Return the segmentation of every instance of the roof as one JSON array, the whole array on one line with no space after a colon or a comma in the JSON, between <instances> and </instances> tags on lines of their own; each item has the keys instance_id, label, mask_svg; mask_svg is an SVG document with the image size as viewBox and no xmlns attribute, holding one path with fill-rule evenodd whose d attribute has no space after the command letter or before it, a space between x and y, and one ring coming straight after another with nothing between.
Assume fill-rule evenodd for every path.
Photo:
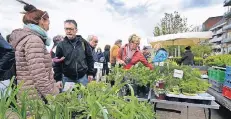
<instances>
[{"instance_id":1,"label":"roof","mask_svg":"<svg viewBox=\"0 0 231 119\"><path fill-rule=\"evenodd\" d=\"M214 25L212 26L210 30L214 30L214 29L222 26L225 25L226 21L224 17L222 19Z\"/></svg>"},{"instance_id":2,"label":"roof","mask_svg":"<svg viewBox=\"0 0 231 119\"><path fill-rule=\"evenodd\" d=\"M203 24L212 19L221 18L223 18L223 16L216 16L214 17L209 17Z\"/></svg>"}]
</instances>

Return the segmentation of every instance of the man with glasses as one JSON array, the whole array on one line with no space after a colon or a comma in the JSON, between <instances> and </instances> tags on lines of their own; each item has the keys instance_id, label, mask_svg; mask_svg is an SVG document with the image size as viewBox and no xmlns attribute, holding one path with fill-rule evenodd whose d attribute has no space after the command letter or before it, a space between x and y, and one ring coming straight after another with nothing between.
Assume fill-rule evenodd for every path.
<instances>
[{"instance_id":1,"label":"man with glasses","mask_svg":"<svg viewBox=\"0 0 231 119\"><path fill-rule=\"evenodd\" d=\"M64 61L55 63L54 70L55 74L55 78L57 81L61 81L63 76L64 88L65 90L65 84L74 83L80 83L86 86L88 82L89 82L93 79L94 69L94 61L91 48L87 41L80 36L81 35L76 35L78 30L77 28L77 24L75 20L66 20L64 23L64 27L66 34L66 36L63 41L62 41L57 45L56 52L56 57L60 58L65 57Z\"/></svg>"}]
</instances>

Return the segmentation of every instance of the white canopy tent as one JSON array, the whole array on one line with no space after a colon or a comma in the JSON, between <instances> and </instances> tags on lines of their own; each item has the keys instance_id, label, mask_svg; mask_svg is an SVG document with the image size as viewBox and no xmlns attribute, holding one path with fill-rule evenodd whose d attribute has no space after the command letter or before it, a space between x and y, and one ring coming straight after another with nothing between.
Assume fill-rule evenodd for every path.
<instances>
[{"instance_id":1,"label":"white canopy tent","mask_svg":"<svg viewBox=\"0 0 231 119\"><path fill-rule=\"evenodd\" d=\"M160 43L165 46L174 45L188 45L186 46L192 45L196 45L200 43L200 41L212 38L212 32L210 31L206 32L188 32L184 33L172 34L165 35L154 37L150 37L147 39L148 43L149 43L153 46L158 43Z\"/></svg>"}]
</instances>

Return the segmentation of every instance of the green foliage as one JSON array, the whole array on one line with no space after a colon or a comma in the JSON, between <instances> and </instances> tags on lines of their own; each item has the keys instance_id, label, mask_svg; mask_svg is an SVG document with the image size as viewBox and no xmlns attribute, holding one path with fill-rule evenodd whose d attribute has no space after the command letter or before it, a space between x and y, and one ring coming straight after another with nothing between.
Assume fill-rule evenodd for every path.
<instances>
[{"instance_id":1,"label":"green foliage","mask_svg":"<svg viewBox=\"0 0 231 119\"><path fill-rule=\"evenodd\" d=\"M192 45L191 50L193 53L195 57L201 57L201 59L204 55L205 54L210 55L212 52L212 47L208 45L195 45L197 46L193 46Z\"/></svg>"},{"instance_id":2,"label":"green foliage","mask_svg":"<svg viewBox=\"0 0 231 119\"><path fill-rule=\"evenodd\" d=\"M178 94L182 92L184 94L190 95L194 95L194 94L207 91L210 85L211 84L207 84L209 83L205 81L200 79L201 74L200 73L199 69L194 69L189 66L179 66L174 63L170 62L169 66L165 67L165 70L168 70L168 75L166 79L165 78L166 84L166 90L171 93L176 94ZM183 70L184 74L183 73L183 78L181 79L173 77L174 69L181 70Z\"/></svg>"},{"instance_id":3,"label":"green foliage","mask_svg":"<svg viewBox=\"0 0 231 119\"><path fill-rule=\"evenodd\" d=\"M194 57L194 65L198 66L202 66L204 61L204 59L200 57ZM169 60L179 63L181 59L181 57L174 57Z\"/></svg>"},{"instance_id":4,"label":"green foliage","mask_svg":"<svg viewBox=\"0 0 231 119\"><path fill-rule=\"evenodd\" d=\"M141 86L146 86L148 84L152 84L161 77L163 76L161 75L159 75L160 68L159 67L155 67L155 70L151 70L148 68L144 66L140 63L137 64L137 65L128 70L125 70L118 67L115 67L112 71L107 77L107 78L109 81L113 80L117 81L115 82L119 82L114 79L118 79L118 77L123 78L125 77L127 79L126 82L131 83L135 83Z\"/></svg>"},{"instance_id":5,"label":"green foliage","mask_svg":"<svg viewBox=\"0 0 231 119\"><path fill-rule=\"evenodd\" d=\"M206 64L204 65L211 66L231 66L231 55L230 54L227 54L223 55L209 56L210 57L206 58L204 63Z\"/></svg>"},{"instance_id":6,"label":"green foliage","mask_svg":"<svg viewBox=\"0 0 231 119\"><path fill-rule=\"evenodd\" d=\"M198 88L198 91L201 92L206 92L209 87L211 87L211 83L210 85L207 81L204 80L200 80L202 81L198 81L198 86L197 84Z\"/></svg>"},{"instance_id":7,"label":"green foliage","mask_svg":"<svg viewBox=\"0 0 231 119\"><path fill-rule=\"evenodd\" d=\"M11 118L13 112L16 117L13 119L24 119L29 118L28 114L30 115L30 119L74 119L72 118L81 119L90 119L88 118L95 119L153 119L155 116L152 110L151 105L146 102L139 102L137 98L134 96L134 92L131 86L129 86L132 91L132 96L122 97L118 96L118 91L127 83L116 83L116 85L112 87L108 84L100 82L91 82L85 87L81 85L76 84L74 91L69 91L59 94L55 96L48 95L46 98L49 104L46 104L38 98L37 100L30 100L27 95L29 93L25 92L19 98L20 105L16 103L14 96L18 94L19 87L15 87L12 91L8 100L4 99L4 95L1 99L1 106L0 119L6 119L10 116ZM10 107L9 103L14 103L16 107ZM117 82L121 82L122 79L118 78ZM23 84L19 84L20 87ZM125 100L129 98L129 101Z\"/></svg>"},{"instance_id":8,"label":"green foliage","mask_svg":"<svg viewBox=\"0 0 231 119\"><path fill-rule=\"evenodd\" d=\"M192 94L192 95L197 93L198 92L197 88L198 90L197 86L198 88L198 79L192 79L185 81L181 81L180 86L182 90L182 93L185 94Z\"/></svg>"},{"instance_id":9,"label":"green foliage","mask_svg":"<svg viewBox=\"0 0 231 119\"><path fill-rule=\"evenodd\" d=\"M14 86L13 88L10 88L14 85L13 83L13 79L15 78L14 76L11 80L9 87L9 88L6 89L6 91L1 91L0 94L1 97L0 102L0 118L3 119L8 119L11 115L12 112L13 114L13 110L9 108L11 103L14 102L16 102L15 98L14 98L18 92L19 90L20 89L18 88L22 86L21 84L18 85L20 86L18 87Z\"/></svg>"},{"instance_id":10,"label":"green foliage","mask_svg":"<svg viewBox=\"0 0 231 119\"><path fill-rule=\"evenodd\" d=\"M198 45L194 46L191 46L191 50L195 57L198 57L203 58L204 54L210 55L212 51L212 50L211 46L207 45ZM175 56L175 48L178 49L178 46L166 46L165 48L168 52L170 57L171 56ZM183 54L185 51L185 47L182 47L181 45L180 49L180 53Z\"/></svg>"},{"instance_id":11,"label":"green foliage","mask_svg":"<svg viewBox=\"0 0 231 119\"><path fill-rule=\"evenodd\" d=\"M181 33L189 31L189 30L187 22L187 18L182 17L179 13L175 11L174 13L167 13L163 14L166 15L161 19L159 24L156 26L155 26L153 34L155 35L153 36L158 36L162 35L171 34Z\"/></svg>"}]
</instances>

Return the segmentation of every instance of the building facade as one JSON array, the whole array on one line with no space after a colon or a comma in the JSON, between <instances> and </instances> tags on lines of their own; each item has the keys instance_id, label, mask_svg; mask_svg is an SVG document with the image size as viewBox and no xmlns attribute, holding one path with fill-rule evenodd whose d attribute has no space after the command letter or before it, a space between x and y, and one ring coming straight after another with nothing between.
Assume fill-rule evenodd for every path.
<instances>
[{"instance_id":1,"label":"building facade","mask_svg":"<svg viewBox=\"0 0 231 119\"><path fill-rule=\"evenodd\" d=\"M231 0L225 0L224 2L224 6L227 10L225 14L224 13L224 17L226 21L225 27L224 25L223 30L225 31L225 35L223 40L222 41L222 45L225 51L226 51L225 54L231 53Z\"/></svg>"},{"instance_id":2,"label":"building facade","mask_svg":"<svg viewBox=\"0 0 231 119\"><path fill-rule=\"evenodd\" d=\"M222 54L224 54L226 52L224 48L223 49L223 45L222 42L225 37L226 33L225 34L225 30L223 30L223 28L226 24L226 22L225 18L223 18L213 26L211 27L210 31L214 32L213 33L213 37L209 40L209 42L212 46L213 52L215 55Z\"/></svg>"}]
</instances>

